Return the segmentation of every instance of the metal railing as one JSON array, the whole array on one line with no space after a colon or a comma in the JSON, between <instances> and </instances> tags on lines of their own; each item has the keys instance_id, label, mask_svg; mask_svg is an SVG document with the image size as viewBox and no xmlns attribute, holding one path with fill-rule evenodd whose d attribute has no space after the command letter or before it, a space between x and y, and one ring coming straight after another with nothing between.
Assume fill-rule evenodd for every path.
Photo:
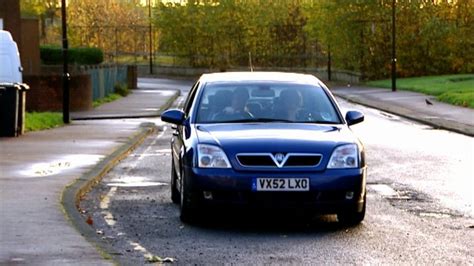
<instances>
[{"instance_id":1,"label":"metal railing","mask_svg":"<svg viewBox=\"0 0 474 266\"><path fill-rule=\"evenodd\" d=\"M93 96L94 101L98 99L103 98L114 92L114 87L118 84L127 84L127 65L100 65L98 66L82 66L79 68L81 72L89 74L91 77Z\"/></svg>"}]
</instances>

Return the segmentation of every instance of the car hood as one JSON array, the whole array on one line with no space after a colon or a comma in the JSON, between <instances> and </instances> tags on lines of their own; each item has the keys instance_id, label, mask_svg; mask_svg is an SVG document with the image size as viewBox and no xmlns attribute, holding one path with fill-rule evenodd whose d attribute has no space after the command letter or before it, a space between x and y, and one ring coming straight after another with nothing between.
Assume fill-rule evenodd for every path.
<instances>
[{"instance_id":1,"label":"car hood","mask_svg":"<svg viewBox=\"0 0 474 266\"><path fill-rule=\"evenodd\" d=\"M327 162L336 146L348 143L358 143L358 141L350 129L342 125L325 125L297 123L292 124L284 123L252 123L234 124L231 123L227 124L202 124L194 126L199 143L210 144L220 146L231 160L239 153L312 153L321 154L323 157L322 163Z\"/></svg>"}]
</instances>

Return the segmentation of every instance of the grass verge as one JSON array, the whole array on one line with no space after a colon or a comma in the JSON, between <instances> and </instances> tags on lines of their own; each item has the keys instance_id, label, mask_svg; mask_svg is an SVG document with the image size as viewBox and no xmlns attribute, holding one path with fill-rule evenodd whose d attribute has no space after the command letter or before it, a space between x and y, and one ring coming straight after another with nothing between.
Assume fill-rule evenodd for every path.
<instances>
[{"instance_id":1,"label":"grass verge","mask_svg":"<svg viewBox=\"0 0 474 266\"><path fill-rule=\"evenodd\" d=\"M25 115L25 131L27 132L32 131L36 131L53 128L58 127L63 125L62 114L55 112L27 112Z\"/></svg>"},{"instance_id":2,"label":"grass verge","mask_svg":"<svg viewBox=\"0 0 474 266\"><path fill-rule=\"evenodd\" d=\"M397 79L397 89L417 92L435 96L440 101L455 105L472 108L474 109L474 74L460 74L456 75L428 76L423 77L407 78L403 78ZM391 88L391 80L379 80L377 81L371 81L366 83L367 86L386 88Z\"/></svg>"},{"instance_id":3,"label":"grass verge","mask_svg":"<svg viewBox=\"0 0 474 266\"><path fill-rule=\"evenodd\" d=\"M165 66L187 66L189 65L189 61L186 57L182 57L166 55L154 55L153 60L154 64L160 66L160 65ZM114 62L122 64L132 64L145 65L149 64L149 58L146 56L142 56L122 55L124 56L119 56L115 57Z\"/></svg>"},{"instance_id":4,"label":"grass verge","mask_svg":"<svg viewBox=\"0 0 474 266\"><path fill-rule=\"evenodd\" d=\"M93 106L94 108L99 106L105 103L108 103L119 99L123 97L126 97L130 92L131 91L127 88L126 84L122 84L118 83L114 85L114 93L110 94L103 98L93 101Z\"/></svg>"},{"instance_id":5,"label":"grass verge","mask_svg":"<svg viewBox=\"0 0 474 266\"><path fill-rule=\"evenodd\" d=\"M116 93L112 93L105 97L97 100L93 102L93 106L94 108L99 106L105 103L108 103L119 99L123 97L122 96Z\"/></svg>"},{"instance_id":6,"label":"grass verge","mask_svg":"<svg viewBox=\"0 0 474 266\"><path fill-rule=\"evenodd\" d=\"M64 125L62 118L62 113L56 112L27 112L25 115L25 132L43 130L58 127ZM121 98L125 96L130 92L126 86L122 84L116 84L115 89L116 93L110 94L106 97L100 99L93 102L93 106L94 108L102 104L114 101Z\"/></svg>"}]
</instances>

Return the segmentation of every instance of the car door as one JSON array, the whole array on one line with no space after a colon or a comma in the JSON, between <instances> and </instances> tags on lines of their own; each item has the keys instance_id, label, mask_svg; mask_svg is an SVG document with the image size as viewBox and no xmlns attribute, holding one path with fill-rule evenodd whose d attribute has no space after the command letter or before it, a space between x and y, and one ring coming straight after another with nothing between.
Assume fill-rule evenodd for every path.
<instances>
[{"instance_id":1,"label":"car door","mask_svg":"<svg viewBox=\"0 0 474 266\"><path fill-rule=\"evenodd\" d=\"M171 141L172 149L172 154L174 162L175 162L174 167L179 179L181 179L182 167L184 153L186 149L185 142L186 136L189 136L190 124L190 110L193 105L197 90L199 86L200 82L199 81L194 84L189 93L183 107L183 110L185 114L185 121L183 125L179 125L174 128L173 136Z\"/></svg>"}]
</instances>

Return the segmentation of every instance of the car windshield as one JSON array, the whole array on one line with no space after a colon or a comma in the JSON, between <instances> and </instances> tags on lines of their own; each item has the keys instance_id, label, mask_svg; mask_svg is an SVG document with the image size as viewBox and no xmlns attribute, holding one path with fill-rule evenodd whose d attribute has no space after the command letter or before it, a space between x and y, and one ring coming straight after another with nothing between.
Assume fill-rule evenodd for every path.
<instances>
[{"instance_id":1,"label":"car windshield","mask_svg":"<svg viewBox=\"0 0 474 266\"><path fill-rule=\"evenodd\" d=\"M318 86L294 83L268 82L237 83L227 82L214 82L206 84L203 90L198 107L196 123L231 123L254 122L276 122L299 123L318 123L337 124L342 123L334 106L323 89Z\"/></svg>"}]
</instances>

